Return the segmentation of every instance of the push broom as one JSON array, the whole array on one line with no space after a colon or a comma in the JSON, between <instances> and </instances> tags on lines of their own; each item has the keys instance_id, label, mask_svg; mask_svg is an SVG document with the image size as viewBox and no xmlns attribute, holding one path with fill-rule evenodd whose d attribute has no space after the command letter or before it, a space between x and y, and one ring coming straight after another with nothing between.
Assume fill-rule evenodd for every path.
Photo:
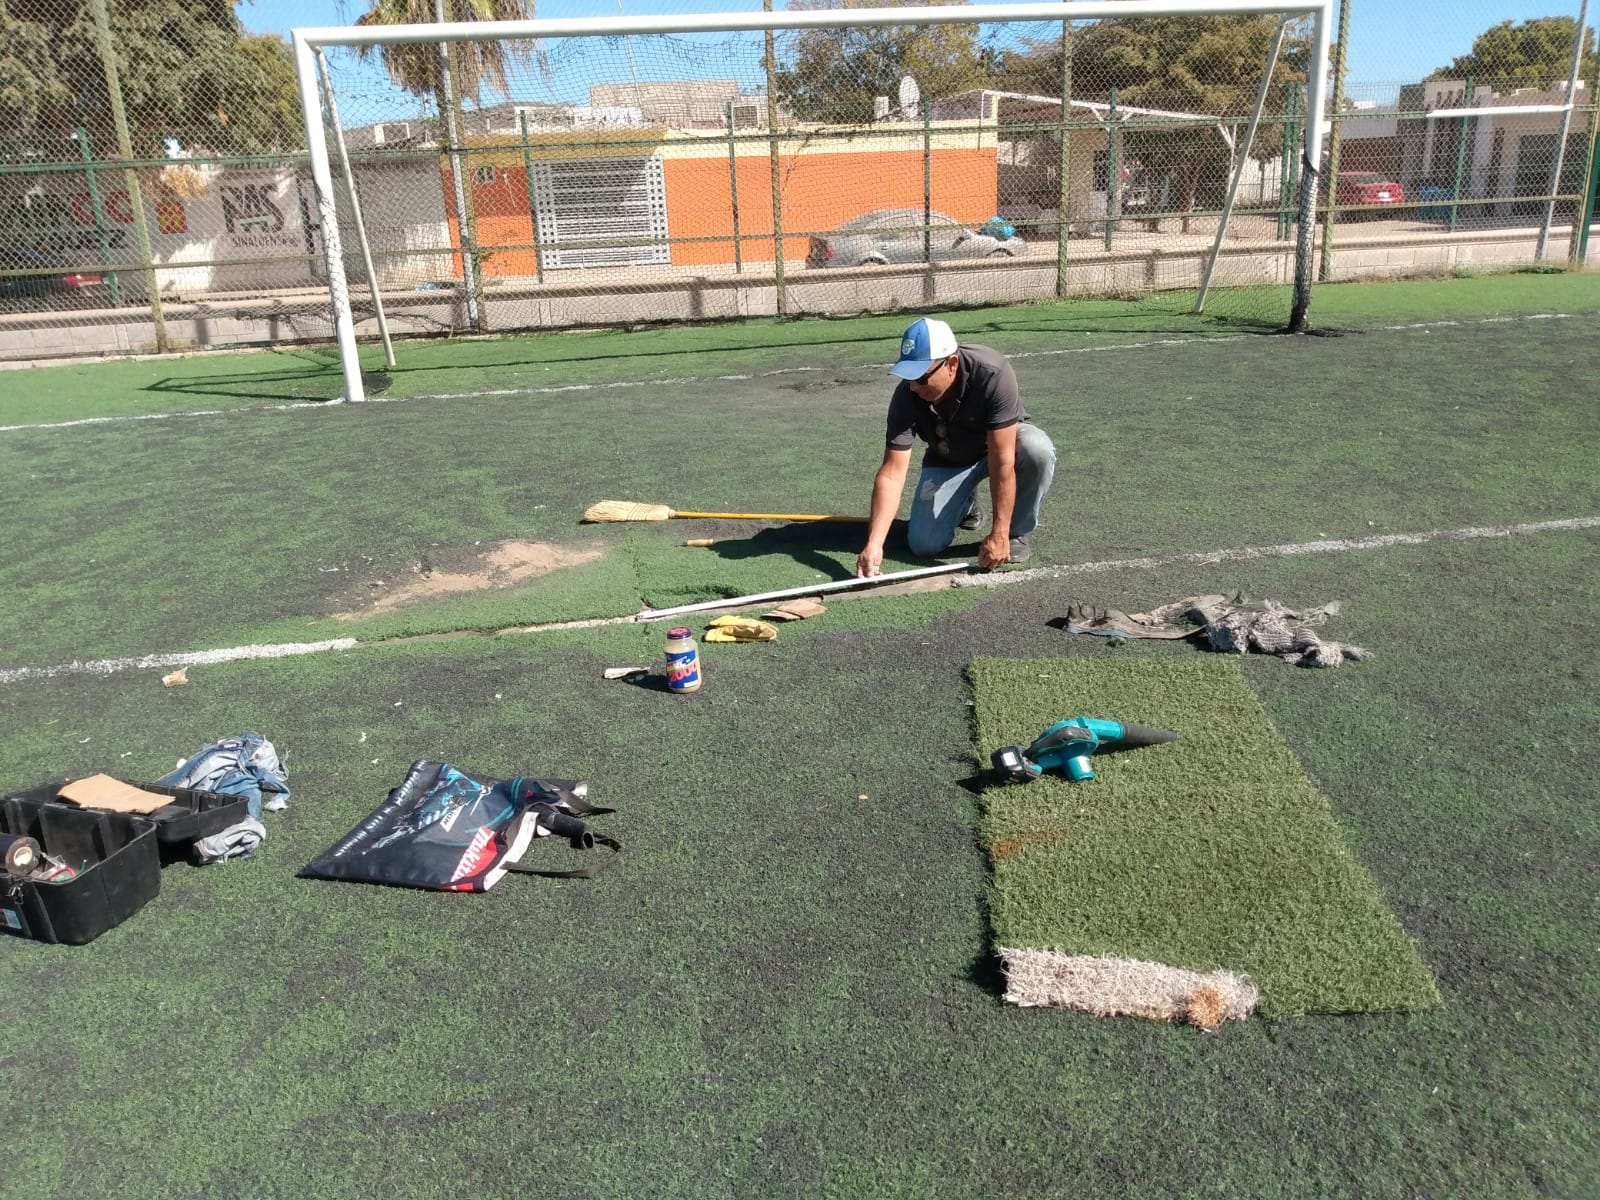
<instances>
[{"instance_id":1,"label":"push broom","mask_svg":"<svg viewBox=\"0 0 1600 1200\"><path fill-rule=\"evenodd\" d=\"M599 523L664 521L671 519L733 519L822 522L867 523L866 517L817 514L686 511L675 510L665 505L640 502L608 500L596 503L584 511L583 522Z\"/></svg>"}]
</instances>

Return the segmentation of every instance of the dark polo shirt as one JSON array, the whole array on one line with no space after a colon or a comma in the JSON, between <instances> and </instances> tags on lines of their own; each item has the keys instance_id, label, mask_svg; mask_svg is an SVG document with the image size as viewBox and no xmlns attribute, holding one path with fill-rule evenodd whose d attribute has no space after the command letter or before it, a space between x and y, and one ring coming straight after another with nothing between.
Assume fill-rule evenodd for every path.
<instances>
[{"instance_id":1,"label":"dark polo shirt","mask_svg":"<svg viewBox=\"0 0 1600 1200\"><path fill-rule=\"evenodd\" d=\"M923 460L924 466L967 467L987 457L989 431L1028 421L1012 366L1000 352L982 345L960 345L958 351L960 362L956 381L935 409L912 392L908 381L901 381L891 397L887 421L887 446L892 449L910 449L917 437L929 445Z\"/></svg>"}]
</instances>

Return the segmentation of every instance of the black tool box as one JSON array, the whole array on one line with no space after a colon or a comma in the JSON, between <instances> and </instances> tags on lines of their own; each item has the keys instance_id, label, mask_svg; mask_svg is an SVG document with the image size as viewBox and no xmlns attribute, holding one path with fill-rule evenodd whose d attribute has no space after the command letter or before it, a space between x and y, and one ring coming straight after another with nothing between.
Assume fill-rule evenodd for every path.
<instances>
[{"instance_id":1,"label":"black tool box","mask_svg":"<svg viewBox=\"0 0 1600 1200\"><path fill-rule=\"evenodd\" d=\"M122 783L170 799L171 803L141 816L155 823L157 840L164 844L186 844L219 832L245 819L248 802L244 796L225 795L202 790L122 779ZM23 799L33 803L52 803L75 809L79 806L57 799L58 790L70 780L63 779L57 782L38 786L19 793L10 793L7 798Z\"/></svg>"},{"instance_id":2,"label":"black tool box","mask_svg":"<svg viewBox=\"0 0 1600 1200\"><path fill-rule=\"evenodd\" d=\"M162 861L176 848L211 835L245 819L247 799L200 790L124 780L135 787L169 798L171 803L145 815L81 807L56 799L64 780L0 798L0 833L34 838L45 854L74 869L74 878L53 882L14 879L0 870L0 931L53 943L83 944L122 922L158 894Z\"/></svg>"},{"instance_id":3,"label":"black tool box","mask_svg":"<svg viewBox=\"0 0 1600 1200\"><path fill-rule=\"evenodd\" d=\"M159 892L160 862L155 822L144 816L88 809L16 796L0 800L0 832L33 838L45 854L60 860L75 871L74 877L58 882L37 882L0 875L0 931L53 943L85 944L132 915Z\"/></svg>"}]
</instances>

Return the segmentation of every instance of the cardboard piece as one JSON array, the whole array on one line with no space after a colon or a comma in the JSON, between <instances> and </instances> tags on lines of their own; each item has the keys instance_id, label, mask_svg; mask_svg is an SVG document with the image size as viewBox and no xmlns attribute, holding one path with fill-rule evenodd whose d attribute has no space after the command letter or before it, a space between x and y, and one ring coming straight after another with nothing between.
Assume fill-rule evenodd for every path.
<instances>
[{"instance_id":1,"label":"cardboard piece","mask_svg":"<svg viewBox=\"0 0 1600 1200\"><path fill-rule=\"evenodd\" d=\"M128 813L149 814L172 803L171 798L142 790L103 774L97 774L64 784L58 791L58 797L83 807Z\"/></svg>"},{"instance_id":2,"label":"cardboard piece","mask_svg":"<svg viewBox=\"0 0 1600 1200\"><path fill-rule=\"evenodd\" d=\"M765 618L786 621L806 619L820 614L826 611L825 606L811 598L796 598L780 605L771 611L763 614Z\"/></svg>"}]
</instances>

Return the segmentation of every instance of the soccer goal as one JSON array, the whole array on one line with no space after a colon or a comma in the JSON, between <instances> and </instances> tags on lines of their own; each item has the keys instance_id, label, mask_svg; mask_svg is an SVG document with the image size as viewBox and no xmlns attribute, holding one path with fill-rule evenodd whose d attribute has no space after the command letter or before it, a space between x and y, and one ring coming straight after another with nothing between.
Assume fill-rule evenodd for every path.
<instances>
[{"instance_id":1,"label":"soccer goal","mask_svg":"<svg viewBox=\"0 0 1600 1200\"><path fill-rule=\"evenodd\" d=\"M1306 326L1313 273L1332 0L1070 0L1066 2L843 9L817 5L770 12L295 29L293 44L310 150L309 238L325 268L348 399L362 398L356 339L403 333L466 332L961 308L1075 298L1110 298L1297 332Z\"/></svg>"}]
</instances>

